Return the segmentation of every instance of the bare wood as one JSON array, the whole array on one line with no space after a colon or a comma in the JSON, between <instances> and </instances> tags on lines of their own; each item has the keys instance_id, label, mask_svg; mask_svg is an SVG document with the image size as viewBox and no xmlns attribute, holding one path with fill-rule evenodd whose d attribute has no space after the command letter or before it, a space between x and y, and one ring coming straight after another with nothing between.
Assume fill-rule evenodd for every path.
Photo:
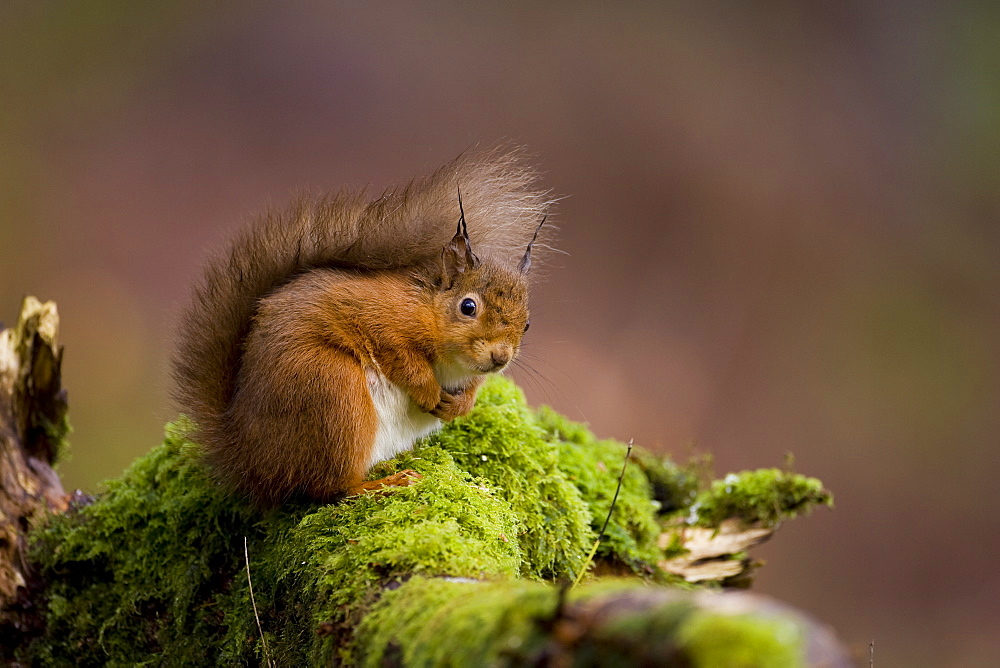
<instances>
[{"instance_id":1,"label":"bare wood","mask_svg":"<svg viewBox=\"0 0 1000 668\"><path fill-rule=\"evenodd\" d=\"M659 566L668 572L682 577L690 583L730 580L749 575L755 564L746 554L747 550L768 540L778 527L766 527L758 523L746 524L734 517L722 521L718 527L707 528L683 526L661 534L659 541L660 549L666 549L679 533L680 544L686 549L686 553L681 556L659 562Z\"/></svg>"},{"instance_id":2,"label":"bare wood","mask_svg":"<svg viewBox=\"0 0 1000 668\"><path fill-rule=\"evenodd\" d=\"M5 607L16 600L19 588L26 587L28 576L25 554L25 534L40 515L47 511L63 512L68 506L67 498L58 477L52 468L61 440L65 435L66 393L61 384L62 349L58 345L58 313L54 302L42 302L31 296L24 298L16 327L0 331L0 607Z\"/></svg>"}]
</instances>

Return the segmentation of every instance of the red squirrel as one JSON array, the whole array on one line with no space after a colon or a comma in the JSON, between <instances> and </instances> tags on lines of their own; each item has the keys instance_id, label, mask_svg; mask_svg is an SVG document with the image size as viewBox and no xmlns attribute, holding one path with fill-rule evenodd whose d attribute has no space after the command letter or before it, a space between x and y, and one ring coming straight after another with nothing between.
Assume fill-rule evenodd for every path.
<instances>
[{"instance_id":1,"label":"red squirrel","mask_svg":"<svg viewBox=\"0 0 1000 668\"><path fill-rule=\"evenodd\" d=\"M217 480L261 506L273 506L295 496L327 501L389 486L406 485L416 473L404 471L378 481L363 481L371 466L411 448L415 441L471 409L484 375L503 370L517 354L528 322L527 291L532 257L550 201L519 151L492 150L460 157L425 178L368 201L363 193L341 193L317 200L302 200L285 213L269 213L239 233L227 250L211 259L181 322L173 367L178 405L195 422L195 435Z\"/></svg>"}]
</instances>

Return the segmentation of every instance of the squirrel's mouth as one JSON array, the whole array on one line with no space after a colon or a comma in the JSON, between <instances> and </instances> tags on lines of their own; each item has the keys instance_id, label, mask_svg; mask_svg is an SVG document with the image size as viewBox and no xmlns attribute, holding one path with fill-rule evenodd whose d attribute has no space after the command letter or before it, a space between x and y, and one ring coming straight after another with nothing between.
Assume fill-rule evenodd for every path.
<instances>
[{"instance_id":1,"label":"squirrel's mouth","mask_svg":"<svg viewBox=\"0 0 1000 668\"><path fill-rule=\"evenodd\" d=\"M505 361L501 363L492 362L487 368L483 370L483 373L494 373L502 371L508 365L508 361Z\"/></svg>"},{"instance_id":2,"label":"squirrel's mouth","mask_svg":"<svg viewBox=\"0 0 1000 668\"><path fill-rule=\"evenodd\" d=\"M476 375L484 375L492 372L495 370L491 364L473 363L469 365L469 370L471 374Z\"/></svg>"},{"instance_id":3,"label":"squirrel's mouth","mask_svg":"<svg viewBox=\"0 0 1000 668\"><path fill-rule=\"evenodd\" d=\"M499 372L505 369L512 360L512 356L506 353L495 353L483 359L472 360L470 365L475 372L482 374L486 374Z\"/></svg>"}]
</instances>

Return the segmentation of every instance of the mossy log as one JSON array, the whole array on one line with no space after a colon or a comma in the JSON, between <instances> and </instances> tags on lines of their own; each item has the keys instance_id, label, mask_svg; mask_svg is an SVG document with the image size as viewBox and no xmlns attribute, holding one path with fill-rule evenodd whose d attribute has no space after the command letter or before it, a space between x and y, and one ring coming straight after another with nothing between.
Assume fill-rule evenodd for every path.
<instances>
[{"instance_id":1,"label":"mossy log","mask_svg":"<svg viewBox=\"0 0 1000 668\"><path fill-rule=\"evenodd\" d=\"M379 466L372 476L410 467L424 476L413 486L323 505L300 503L261 513L213 483L207 475L185 419L168 426L165 442L110 483L92 504L78 504L31 532L30 561L39 590L31 592L40 623L0 642L0 659L40 665L168 664L367 665L633 665L746 666L847 665L831 633L800 613L762 597L721 590L721 584L747 584L752 563L745 549L770 535L780 522L831 500L818 481L779 469L745 472L708 484L694 467L682 467L643 451L627 467L607 532L592 564L587 557L609 512L626 449L620 442L597 440L588 430L546 409L529 410L518 387L498 377L485 386L472 413L453 422L410 452ZM586 577L578 588L568 584L583 572Z\"/></svg>"}]
</instances>

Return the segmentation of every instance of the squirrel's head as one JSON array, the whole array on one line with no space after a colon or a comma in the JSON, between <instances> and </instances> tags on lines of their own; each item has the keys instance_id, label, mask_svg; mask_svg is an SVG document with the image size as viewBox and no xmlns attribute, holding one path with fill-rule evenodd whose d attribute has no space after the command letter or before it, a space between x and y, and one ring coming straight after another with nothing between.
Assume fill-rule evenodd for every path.
<instances>
[{"instance_id":1,"label":"squirrel's head","mask_svg":"<svg viewBox=\"0 0 1000 668\"><path fill-rule=\"evenodd\" d=\"M480 257L473 251L459 194L460 218L455 236L443 250L436 280L438 290L435 297L442 335L442 363L448 367L444 375L456 377L479 375L503 370L518 353L523 335L529 327L528 298L528 274L531 264L531 248L535 238L528 245L518 267L513 267L489 257Z\"/></svg>"}]
</instances>

